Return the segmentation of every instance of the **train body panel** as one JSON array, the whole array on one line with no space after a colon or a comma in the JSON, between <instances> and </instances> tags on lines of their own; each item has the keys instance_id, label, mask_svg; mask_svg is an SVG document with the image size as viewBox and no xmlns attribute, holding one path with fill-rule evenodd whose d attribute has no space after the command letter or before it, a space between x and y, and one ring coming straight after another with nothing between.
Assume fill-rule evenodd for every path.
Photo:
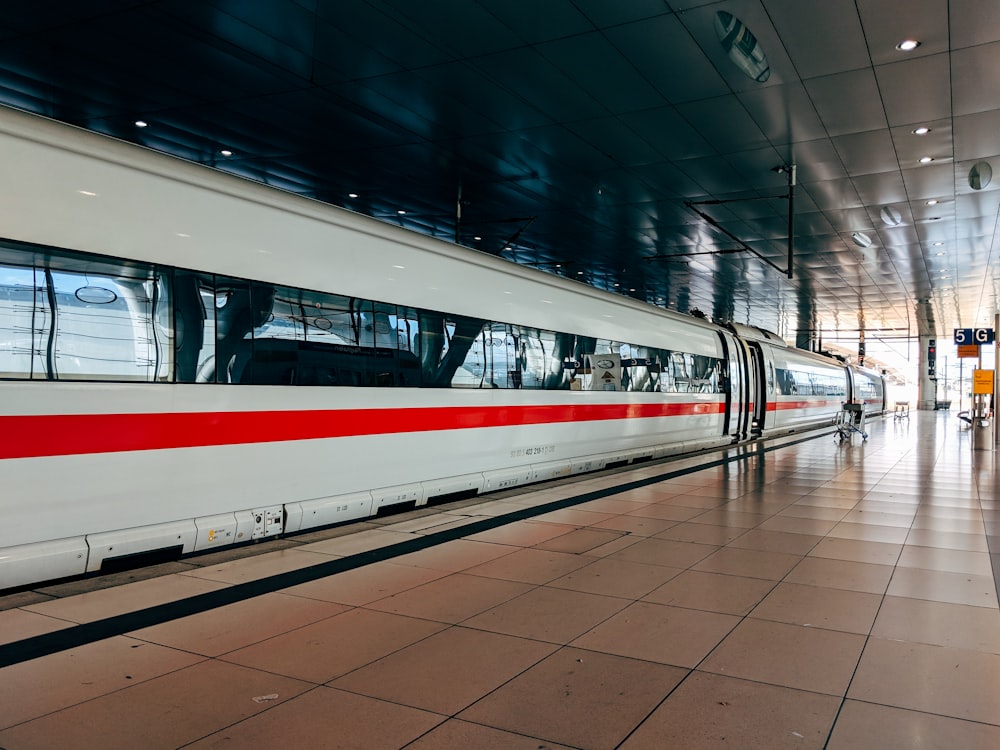
<instances>
[{"instance_id":1,"label":"train body panel","mask_svg":"<svg viewBox=\"0 0 1000 750\"><path fill-rule=\"evenodd\" d=\"M421 504L452 492L484 492L833 422L850 386L843 364L788 348L775 336L743 325L728 329L415 233L377 220L27 114L0 109L0 149L9 179L0 190L0 497L0 589L99 569L106 561L164 548L187 553L365 517L394 504ZM876 382L868 377L865 400L877 399Z\"/></svg>"}]
</instances>

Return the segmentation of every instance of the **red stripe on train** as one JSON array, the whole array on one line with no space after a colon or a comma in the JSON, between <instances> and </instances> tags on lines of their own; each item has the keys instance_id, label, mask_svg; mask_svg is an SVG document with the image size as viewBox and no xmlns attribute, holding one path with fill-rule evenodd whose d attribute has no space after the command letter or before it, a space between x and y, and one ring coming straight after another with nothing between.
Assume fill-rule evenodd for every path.
<instances>
[{"instance_id":1,"label":"red stripe on train","mask_svg":"<svg viewBox=\"0 0 1000 750\"><path fill-rule=\"evenodd\" d=\"M722 413L726 406L718 401L660 404L554 405L487 407L435 407L379 409L70 415L0 416L0 459L103 453L291 441L369 435L557 423L714 414Z\"/></svg>"}]
</instances>

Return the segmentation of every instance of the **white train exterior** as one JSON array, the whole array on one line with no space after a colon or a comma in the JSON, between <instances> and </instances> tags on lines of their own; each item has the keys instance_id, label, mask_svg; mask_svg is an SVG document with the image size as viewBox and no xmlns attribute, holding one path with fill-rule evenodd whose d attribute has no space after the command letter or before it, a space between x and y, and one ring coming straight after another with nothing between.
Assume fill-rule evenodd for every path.
<instances>
[{"instance_id":1,"label":"white train exterior","mask_svg":"<svg viewBox=\"0 0 1000 750\"><path fill-rule=\"evenodd\" d=\"M1 110L0 141L4 177L0 216L0 487L0 589L100 570L106 562L163 549L187 553L363 518L395 504L420 504L456 493L479 493L833 422L843 402L859 397L873 414L884 411L884 383L872 372L859 377L837 360L789 348L775 336L742 325L727 329L516 265L350 212L25 113Z\"/></svg>"}]
</instances>

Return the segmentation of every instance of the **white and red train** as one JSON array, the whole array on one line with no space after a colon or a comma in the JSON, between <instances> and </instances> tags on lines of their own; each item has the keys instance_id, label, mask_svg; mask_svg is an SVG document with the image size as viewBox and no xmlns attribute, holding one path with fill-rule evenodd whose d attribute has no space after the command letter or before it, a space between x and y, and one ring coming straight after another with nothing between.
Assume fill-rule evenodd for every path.
<instances>
[{"instance_id":1,"label":"white and red train","mask_svg":"<svg viewBox=\"0 0 1000 750\"><path fill-rule=\"evenodd\" d=\"M99 570L109 562L158 551L186 553L367 517L383 508L499 489L649 458L731 444L833 422L845 401L865 401L871 414L885 411L882 377L786 345L773 335L745 326L724 327L634 301L224 173L21 112L0 110L0 150L4 175L0 224L0 589Z\"/></svg>"}]
</instances>

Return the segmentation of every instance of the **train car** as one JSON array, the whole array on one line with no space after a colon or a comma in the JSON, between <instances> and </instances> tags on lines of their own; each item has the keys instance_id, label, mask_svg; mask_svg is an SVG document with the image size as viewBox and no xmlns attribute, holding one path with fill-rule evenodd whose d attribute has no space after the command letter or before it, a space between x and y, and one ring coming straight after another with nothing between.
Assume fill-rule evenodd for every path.
<instances>
[{"instance_id":1,"label":"train car","mask_svg":"<svg viewBox=\"0 0 1000 750\"><path fill-rule=\"evenodd\" d=\"M154 553L185 554L357 519L385 511L739 441L816 422L834 394L784 394L777 378L789 368L828 373L820 359L761 340L754 344L763 380L748 366L750 346L735 332L692 317L675 314L257 183L15 110L0 109L0 148L5 166L0 222L0 501L6 522L0 529L0 589L89 572Z\"/></svg>"},{"instance_id":2,"label":"train car","mask_svg":"<svg viewBox=\"0 0 1000 750\"><path fill-rule=\"evenodd\" d=\"M866 413L870 417L884 415L888 409L887 398L887 390L885 378L881 373L857 366L850 367L851 375L851 392L850 397L852 402L864 404Z\"/></svg>"}]
</instances>

